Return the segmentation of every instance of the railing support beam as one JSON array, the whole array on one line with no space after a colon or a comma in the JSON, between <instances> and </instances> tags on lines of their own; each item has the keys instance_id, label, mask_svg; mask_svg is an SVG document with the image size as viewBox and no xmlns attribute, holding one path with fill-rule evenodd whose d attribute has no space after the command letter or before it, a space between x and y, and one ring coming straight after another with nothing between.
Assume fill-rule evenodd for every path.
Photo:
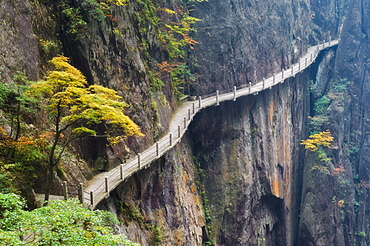
<instances>
[{"instance_id":1,"label":"railing support beam","mask_svg":"<svg viewBox=\"0 0 370 246\"><path fill-rule=\"evenodd\" d=\"M236 86L234 86L233 95L233 101L236 101L236 90L237 90Z\"/></svg>"},{"instance_id":2,"label":"railing support beam","mask_svg":"<svg viewBox=\"0 0 370 246\"><path fill-rule=\"evenodd\" d=\"M156 155L158 158L159 154L159 144L160 143L156 142Z\"/></svg>"},{"instance_id":3,"label":"railing support beam","mask_svg":"<svg viewBox=\"0 0 370 246\"><path fill-rule=\"evenodd\" d=\"M219 106L219 90L216 90L216 106Z\"/></svg>"},{"instance_id":4,"label":"railing support beam","mask_svg":"<svg viewBox=\"0 0 370 246\"><path fill-rule=\"evenodd\" d=\"M141 153L138 153L137 157L138 167L140 170L141 168Z\"/></svg>"},{"instance_id":5,"label":"railing support beam","mask_svg":"<svg viewBox=\"0 0 370 246\"><path fill-rule=\"evenodd\" d=\"M120 164L120 179L123 180L124 180L124 172L123 167L124 169L124 164Z\"/></svg>"},{"instance_id":6,"label":"railing support beam","mask_svg":"<svg viewBox=\"0 0 370 246\"><path fill-rule=\"evenodd\" d=\"M83 183L80 183L79 186L79 199L81 204L85 203L84 202L84 187Z\"/></svg>"},{"instance_id":7,"label":"railing support beam","mask_svg":"<svg viewBox=\"0 0 370 246\"><path fill-rule=\"evenodd\" d=\"M63 181L63 192L64 200L67 200L68 198L68 192L67 181Z\"/></svg>"},{"instance_id":8,"label":"railing support beam","mask_svg":"<svg viewBox=\"0 0 370 246\"><path fill-rule=\"evenodd\" d=\"M90 202L91 206L94 206L94 200L93 191L90 191Z\"/></svg>"},{"instance_id":9,"label":"railing support beam","mask_svg":"<svg viewBox=\"0 0 370 246\"><path fill-rule=\"evenodd\" d=\"M108 193L109 193L109 187L108 178L109 177L105 176L105 192Z\"/></svg>"}]
</instances>

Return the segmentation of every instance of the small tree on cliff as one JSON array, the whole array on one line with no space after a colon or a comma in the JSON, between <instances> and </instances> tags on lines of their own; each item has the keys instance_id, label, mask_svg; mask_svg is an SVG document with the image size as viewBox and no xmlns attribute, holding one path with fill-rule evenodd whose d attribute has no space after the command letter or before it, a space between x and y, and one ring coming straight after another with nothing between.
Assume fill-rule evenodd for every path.
<instances>
[{"instance_id":1,"label":"small tree on cliff","mask_svg":"<svg viewBox=\"0 0 370 246\"><path fill-rule=\"evenodd\" d=\"M310 135L308 139L304 140L302 140L301 145L304 145L304 147L312 152L316 152L316 157L321 161L325 163L329 162L332 159L328 157L326 151L322 147L335 148L331 146L331 145L334 140L334 137L332 137L330 132L331 131L327 130L326 131L320 132L319 133Z\"/></svg>"},{"instance_id":2,"label":"small tree on cliff","mask_svg":"<svg viewBox=\"0 0 370 246\"><path fill-rule=\"evenodd\" d=\"M27 93L39 97L42 107L50 118L53 126L52 132L51 145L47 152L48 159L47 164L47 184L45 194L45 200L47 201L50 195L54 171L60 160L67 146L75 139L86 136L96 136L97 132L94 130L94 126L101 123L107 123L108 129L104 136L110 139L112 143L123 137L136 135L143 136L138 127L123 111L127 104L121 101L121 97L117 95L116 91L101 86L95 85L88 86L86 79L81 72L69 63L69 59L63 56L54 57L50 62L54 66L55 70L51 71L46 75L45 80L33 83Z\"/></svg>"}]
</instances>

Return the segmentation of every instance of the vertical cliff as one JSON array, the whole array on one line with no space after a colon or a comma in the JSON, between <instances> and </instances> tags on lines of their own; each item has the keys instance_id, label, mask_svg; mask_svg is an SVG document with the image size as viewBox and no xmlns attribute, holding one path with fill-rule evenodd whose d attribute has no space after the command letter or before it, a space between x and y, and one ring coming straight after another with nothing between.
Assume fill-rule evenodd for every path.
<instances>
[{"instance_id":1,"label":"vertical cliff","mask_svg":"<svg viewBox=\"0 0 370 246\"><path fill-rule=\"evenodd\" d=\"M301 1L273 0L263 1L211 0L202 2L187 1L187 9L179 1L128 1L119 6L113 1L96 1L109 3L109 9L102 13L91 1L74 0L57 2L40 0L20 1L3 0L0 9L0 65L2 69L1 80L11 84L14 72L22 71L32 80L40 79L48 66L47 60L61 53L71 57L72 63L84 73L90 84L100 84L117 90L129 105L127 113L141 128L145 138L127 138L118 145L109 148L105 139L86 138L76 143L69 151L76 156L59 168L58 179L65 179L72 183L86 182L99 170L103 171L123 162L132 154L143 150L165 133L172 114L178 105L178 90L194 95L204 95L256 81L290 66L310 46L324 39L342 37L338 48L325 52L312 67L284 83L257 95L245 97L203 110L195 118L181 143L152 165L129 178L112 192L110 197L100 204L99 208L115 211L122 223L120 230L131 239L144 245L354 245L369 245L368 196L369 181L368 174L368 84L368 5L366 1L333 0L325 1L305 0ZM334 148L327 151L331 160L324 164L300 145L301 140L307 138L312 128L309 124L316 115L315 105L325 94L330 99L325 114L327 121L320 125L321 130L330 129L335 139ZM170 50L163 38L171 30L159 31L161 23L177 23L189 9L191 15L202 20L195 24L197 31L190 37L199 42L173 58L174 42ZM178 62L187 67L179 77L187 83L178 88L172 75ZM350 81L344 91L336 91L342 78ZM171 58L173 63L161 68L157 65L165 65ZM33 187L42 190L42 182Z\"/></svg>"},{"instance_id":2,"label":"vertical cliff","mask_svg":"<svg viewBox=\"0 0 370 246\"><path fill-rule=\"evenodd\" d=\"M298 147L300 141L304 136L305 125L309 110L309 98L306 85L309 70L294 79L257 95L244 98L235 102L226 103L201 113L191 130L192 138L194 142L194 149L204 175L204 186L207 194L210 216L211 233L219 245L292 245L296 226L297 211L295 205L299 187L300 173L303 151Z\"/></svg>"},{"instance_id":3,"label":"vertical cliff","mask_svg":"<svg viewBox=\"0 0 370 246\"><path fill-rule=\"evenodd\" d=\"M340 105L336 105L335 99L328 105L330 121L327 125L333 132L336 139L336 149L332 154L332 159L327 172L310 171L315 161L309 158L308 165L305 170L305 186L303 193L300 233L300 241L302 245L369 245L368 196L369 181L368 160L368 95L369 79L367 66L369 41L368 16L369 4L365 1L352 1L348 16L344 22L341 42L338 47L337 55L331 60L330 65L324 69L332 73L332 77L317 78L321 86L323 94L329 94L333 92L335 82L341 79L351 81L350 86L343 92L344 102ZM339 173L333 173L333 166L343 170ZM321 223L313 223L317 220Z\"/></svg>"}]
</instances>

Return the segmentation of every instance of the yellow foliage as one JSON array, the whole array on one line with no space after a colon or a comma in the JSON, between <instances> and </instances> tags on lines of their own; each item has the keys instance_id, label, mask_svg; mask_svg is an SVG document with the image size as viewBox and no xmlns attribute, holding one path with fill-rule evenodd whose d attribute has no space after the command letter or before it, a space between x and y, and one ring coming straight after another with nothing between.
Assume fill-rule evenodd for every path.
<instances>
[{"instance_id":1,"label":"yellow foliage","mask_svg":"<svg viewBox=\"0 0 370 246\"><path fill-rule=\"evenodd\" d=\"M38 95L43 97L50 114L60 118L61 127L67 126L71 126L77 123L84 123L90 125L102 123L103 121L110 124L108 135L115 132L121 135L130 136L134 135L143 136L138 127L129 117L124 114L124 108L128 106L114 90L97 85L88 86L85 76L76 68L69 64L69 58L62 56L57 56L50 61L56 69L48 73L45 80L34 83L28 93L31 95ZM86 127L76 126L71 133L85 135L95 135L95 131Z\"/></svg>"},{"instance_id":2,"label":"yellow foliage","mask_svg":"<svg viewBox=\"0 0 370 246\"><path fill-rule=\"evenodd\" d=\"M339 200L338 202L338 206L341 207L343 207L345 202L343 201L345 200Z\"/></svg>"},{"instance_id":3,"label":"yellow foliage","mask_svg":"<svg viewBox=\"0 0 370 246\"><path fill-rule=\"evenodd\" d=\"M111 2L118 6L122 6L126 4L127 2L127 0L109 0L109 2Z\"/></svg>"},{"instance_id":4,"label":"yellow foliage","mask_svg":"<svg viewBox=\"0 0 370 246\"><path fill-rule=\"evenodd\" d=\"M331 135L330 131L328 130L326 130L326 131L311 135L309 137L307 140L302 140L301 145L305 145L305 149L307 149L311 151L316 151L318 150L318 146L323 146L327 147L330 146L334 139Z\"/></svg>"},{"instance_id":5,"label":"yellow foliage","mask_svg":"<svg viewBox=\"0 0 370 246\"><path fill-rule=\"evenodd\" d=\"M175 15L176 13L176 12L170 9L166 8L163 8L159 9L159 10L164 12L170 15Z\"/></svg>"}]
</instances>

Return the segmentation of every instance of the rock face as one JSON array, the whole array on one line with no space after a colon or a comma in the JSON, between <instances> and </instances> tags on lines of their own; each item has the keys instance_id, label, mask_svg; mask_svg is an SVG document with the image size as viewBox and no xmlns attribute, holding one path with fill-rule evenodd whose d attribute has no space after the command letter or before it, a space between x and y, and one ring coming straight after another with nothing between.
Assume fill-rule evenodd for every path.
<instances>
[{"instance_id":1,"label":"rock face","mask_svg":"<svg viewBox=\"0 0 370 246\"><path fill-rule=\"evenodd\" d=\"M330 110L331 127L336 138L337 149L333 154L332 166L341 166L343 171L339 178L330 174L310 171L314 162L308 157L306 168L301 209L300 245L366 245L370 244L369 233L368 206L369 170L368 162L369 144L368 134L369 130L368 118L369 100L369 73L367 64L369 44L369 3L365 1L352 1L348 17L344 23L342 38L337 51L337 55L332 59L330 68L335 75L333 79L345 78L353 82L346 94L348 98L340 110ZM324 89L322 93L328 92L333 77L318 79Z\"/></svg>"},{"instance_id":2,"label":"rock face","mask_svg":"<svg viewBox=\"0 0 370 246\"><path fill-rule=\"evenodd\" d=\"M193 155L190 145L189 139L186 135L183 140L177 146L149 168L140 172L118 186L110 198L100 204L100 209L108 209L116 213L121 221L123 222L120 231L127 235L131 240L138 242L143 245L202 245L203 240L203 236L206 230L206 226L201 198L198 191L199 181L197 178L197 169L193 161Z\"/></svg>"},{"instance_id":3,"label":"rock face","mask_svg":"<svg viewBox=\"0 0 370 246\"><path fill-rule=\"evenodd\" d=\"M299 195L301 160L304 152L298 147L300 141L304 136L305 123L309 112L308 103L309 99L306 86L309 70L294 79L257 95L239 99L235 102L224 103L220 106L205 110L197 117L191 130L194 150L206 177L204 184L207 193L211 220L211 232L219 245L292 245L297 223L297 211L295 206L296 200Z\"/></svg>"},{"instance_id":4,"label":"rock face","mask_svg":"<svg viewBox=\"0 0 370 246\"><path fill-rule=\"evenodd\" d=\"M245 84L249 82L255 83L273 72L279 72L282 68L286 69L304 52L307 46L332 37L337 37L340 23L339 19L344 13L344 1L257 1L217 0L210 2L204 2L197 5L193 14L203 20L197 26L196 40L200 42L195 55L199 66L197 71L199 75L198 81L193 87L195 94L206 94L213 93L216 89L221 90L229 89L236 85Z\"/></svg>"},{"instance_id":5,"label":"rock face","mask_svg":"<svg viewBox=\"0 0 370 246\"><path fill-rule=\"evenodd\" d=\"M332 50L321 57L317 63L293 79L255 96L250 96L203 110L195 118L183 140L177 146L149 168L130 177L115 190L108 199L100 204L100 208L114 211L123 223L119 230L133 240L145 245L318 245L370 245L369 208L369 140L369 77L368 68L369 2L356 0L300 1L274 0L259 1L215 0L195 3L192 14L200 19L194 39L199 42L191 55L194 61L191 67L198 80L189 88L192 95L204 95L256 81L290 66L309 46L328 38L342 38L337 50ZM74 151L82 158L66 165L65 178L75 183L87 181L95 170L104 170L123 162L131 153L140 152L163 135L167 128L171 115L178 103L169 82L159 91L151 91L151 59L164 62L169 55L160 44L151 24L142 21L143 2L153 3L176 9L177 1L132 1L123 7L113 6L109 15L101 21L84 9L81 13L87 25L79 35L66 35L67 22L53 18L60 13L58 5L41 0L19 1L3 0L0 9L0 64L3 80L10 83L13 72L23 71L33 80L39 79L50 58L62 52L85 74L89 82L114 88L130 105L126 113L139 125L146 136L142 138L130 138L114 147L108 148L103 140L85 139L74 146ZM314 101L333 90L333 81L344 77L353 82L340 105L328 105L330 128L335 138L335 148L331 152L332 159L323 173L317 170L315 156L305 151L299 142L309 134L308 116L313 116ZM80 8L83 1L67 1L73 8ZM313 80L314 90L308 90L309 80Z\"/></svg>"}]
</instances>

